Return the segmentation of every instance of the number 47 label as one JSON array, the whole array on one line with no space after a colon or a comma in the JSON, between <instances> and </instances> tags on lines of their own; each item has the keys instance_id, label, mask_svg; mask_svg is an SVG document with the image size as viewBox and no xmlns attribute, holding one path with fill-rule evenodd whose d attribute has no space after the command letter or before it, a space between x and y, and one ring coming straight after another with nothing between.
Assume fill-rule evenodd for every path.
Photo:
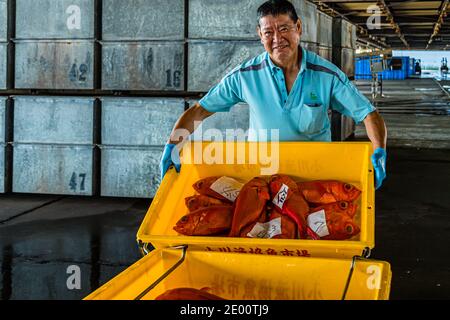
<instances>
[{"instance_id":1,"label":"number 47 label","mask_svg":"<svg viewBox=\"0 0 450 320\"><path fill-rule=\"evenodd\" d=\"M77 173L73 172L69 184L70 190L77 191L85 191L85 185L86 173L82 173L77 175ZM79 189L77 189L77 187L79 184Z\"/></svg>"}]
</instances>

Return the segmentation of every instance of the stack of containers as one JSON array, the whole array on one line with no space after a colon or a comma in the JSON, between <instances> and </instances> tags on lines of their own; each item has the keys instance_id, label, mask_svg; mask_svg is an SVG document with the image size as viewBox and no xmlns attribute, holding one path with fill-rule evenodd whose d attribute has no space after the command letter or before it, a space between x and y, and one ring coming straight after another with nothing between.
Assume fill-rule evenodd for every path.
<instances>
[{"instance_id":1,"label":"stack of containers","mask_svg":"<svg viewBox=\"0 0 450 320\"><path fill-rule=\"evenodd\" d=\"M94 98L66 97L43 97L21 96L14 98L14 132L13 155L13 192L24 193L81 195L93 195L93 132Z\"/></svg>"},{"instance_id":2,"label":"stack of containers","mask_svg":"<svg viewBox=\"0 0 450 320\"><path fill-rule=\"evenodd\" d=\"M197 92L206 92L223 78L230 71L243 62L262 53L264 49L256 33L257 19L256 12L261 2L257 0L245 1L240 0L226 1L202 0L191 0L189 4L189 10L188 17L189 21L188 40L188 91Z\"/></svg>"},{"instance_id":3,"label":"stack of containers","mask_svg":"<svg viewBox=\"0 0 450 320\"><path fill-rule=\"evenodd\" d=\"M139 0L131 2L120 0L103 0L102 35L102 89L107 90L133 91L150 90L161 92L185 91L184 0L159 1ZM159 162L163 148L176 121L185 110L184 98L165 98L161 97L149 98L134 97L124 98L106 97L101 99L101 165L100 194L104 196L153 198L160 181Z\"/></svg>"},{"instance_id":4,"label":"stack of containers","mask_svg":"<svg viewBox=\"0 0 450 320\"><path fill-rule=\"evenodd\" d=\"M184 57L184 0L157 0L153 1L145 0L128 1L118 0L103 0L102 37L102 89L109 90L125 90L130 91L143 90L166 91L183 91L185 74Z\"/></svg>"},{"instance_id":5,"label":"stack of containers","mask_svg":"<svg viewBox=\"0 0 450 320\"><path fill-rule=\"evenodd\" d=\"M332 39L333 47L333 63L337 65L348 77L352 79L355 75L354 68L355 59L356 41L356 26L345 20L341 18L334 18L333 23L333 35Z\"/></svg>"},{"instance_id":6,"label":"stack of containers","mask_svg":"<svg viewBox=\"0 0 450 320\"><path fill-rule=\"evenodd\" d=\"M302 1L293 2L296 8L298 15L302 22L302 28L301 45L308 50L318 54L319 52L318 36L319 14L316 5L306 0L300 0Z\"/></svg>"},{"instance_id":7,"label":"stack of containers","mask_svg":"<svg viewBox=\"0 0 450 320\"><path fill-rule=\"evenodd\" d=\"M78 194L75 185L79 187L85 175L92 175L93 190L83 190L85 195L98 192L103 195L152 197L159 178L156 161L176 119L190 102L193 94L203 95L228 72L247 59L264 52L256 32L256 11L261 1L236 0L224 2L209 0L136 0L132 1L110 0L38 0L18 0L10 2L15 8L15 53L15 71L11 83L15 89L52 91L39 99L28 96L13 99L19 109L26 104L41 105L49 126L42 129L36 124L37 133L32 136L15 129L14 162L16 167L24 153L21 149L24 145L30 146L35 154L49 155L52 161L60 161L69 155L53 156L57 149L45 147L58 145L61 152L72 146L95 148L88 161L79 154L84 160L90 162L91 170L78 173L73 170L69 180L69 192L61 168L50 182L42 175L40 184L51 184L54 190ZM293 3L303 21L302 44L308 49L328 57L330 44L329 18L319 13L314 4L305 0L294 0ZM205 128L232 129L248 129L249 112L247 105L238 105L228 114L219 114L205 121ZM7 0L0 0L0 90L6 88L7 16ZM132 95L137 98L126 98L121 108L115 98L95 99L78 99L72 95L112 94ZM16 192L52 192L43 187L24 187L20 182L23 177L15 177ZM75 124L81 119L87 135L70 138L70 132L76 132ZM135 114L142 114L158 126L142 123L130 130L129 126L139 120ZM67 112L69 117L67 128L58 127L63 123L52 114L55 110L63 115ZM132 165L124 155L132 150L138 152ZM137 97L142 92L159 98L141 99ZM83 114L75 115L68 110L72 104ZM160 136L144 136L162 127ZM17 126L28 121L15 116L14 121ZM42 166L48 171L51 164L42 162ZM59 138L57 130L68 132ZM67 97L66 90L76 93ZM102 24L98 20L101 8ZM119 135L120 130L130 135ZM59 98L50 96L58 92ZM118 117L108 118L112 113ZM33 109L37 116L39 110Z\"/></svg>"},{"instance_id":8,"label":"stack of containers","mask_svg":"<svg viewBox=\"0 0 450 320\"><path fill-rule=\"evenodd\" d=\"M6 83L7 73L6 71L7 61L7 4L6 0L0 0L0 92L6 88ZM0 97L0 193L5 193L5 177L6 173L5 166L5 161L6 139L5 132L6 134L5 123L6 97Z\"/></svg>"},{"instance_id":9,"label":"stack of containers","mask_svg":"<svg viewBox=\"0 0 450 320\"><path fill-rule=\"evenodd\" d=\"M7 97L0 97L0 193L5 193L5 185L6 169L5 171L6 159L5 155L6 147L6 120L5 122L6 116L6 103Z\"/></svg>"},{"instance_id":10,"label":"stack of containers","mask_svg":"<svg viewBox=\"0 0 450 320\"><path fill-rule=\"evenodd\" d=\"M93 195L93 130L94 98L60 97L48 97L16 96L14 100L13 179L13 192L24 193L87 195ZM94 0L62 0L57 2L50 0L16 0L15 87L19 89L39 89L64 90L93 89L94 35Z\"/></svg>"},{"instance_id":11,"label":"stack of containers","mask_svg":"<svg viewBox=\"0 0 450 320\"><path fill-rule=\"evenodd\" d=\"M7 68L7 0L0 0L0 91L6 89Z\"/></svg>"},{"instance_id":12,"label":"stack of containers","mask_svg":"<svg viewBox=\"0 0 450 320\"><path fill-rule=\"evenodd\" d=\"M54 89L58 90L69 89L94 89L93 83L94 73L94 0L63 0L59 1L45 0L36 1L32 0L16 0L16 24L15 89Z\"/></svg>"},{"instance_id":13,"label":"stack of containers","mask_svg":"<svg viewBox=\"0 0 450 320\"><path fill-rule=\"evenodd\" d=\"M333 62L336 65L348 76L350 80L353 80L355 76L355 60L356 38L356 26L341 18L335 18L333 21L333 35L332 39L333 45L333 50L332 54ZM333 111L332 118L332 137L333 141L341 141L345 140L351 136L355 129L355 123L352 119L337 112Z\"/></svg>"},{"instance_id":14,"label":"stack of containers","mask_svg":"<svg viewBox=\"0 0 450 320\"><path fill-rule=\"evenodd\" d=\"M160 182L159 161L165 144L176 121L184 111L185 106L184 99L178 98L126 98L104 97L102 101L102 121L101 168L101 182L100 187L102 196L152 198L155 194Z\"/></svg>"},{"instance_id":15,"label":"stack of containers","mask_svg":"<svg viewBox=\"0 0 450 320\"><path fill-rule=\"evenodd\" d=\"M318 54L324 58L330 61L332 60L332 45L333 47L332 38L332 28L333 18L322 12L318 11L318 31L317 35L318 49Z\"/></svg>"}]
</instances>

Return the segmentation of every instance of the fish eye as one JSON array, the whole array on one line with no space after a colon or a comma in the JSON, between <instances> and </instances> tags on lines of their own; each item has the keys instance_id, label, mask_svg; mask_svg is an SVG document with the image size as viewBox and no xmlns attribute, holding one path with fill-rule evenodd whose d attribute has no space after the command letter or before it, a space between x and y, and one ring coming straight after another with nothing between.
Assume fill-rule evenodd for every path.
<instances>
[{"instance_id":1,"label":"fish eye","mask_svg":"<svg viewBox=\"0 0 450 320\"><path fill-rule=\"evenodd\" d=\"M348 203L344 201L340 201L342 202L339 202L339 205L341 209L347 209L348 207Z\"/></svg>"},{"instance_id":2,"label":"fish eye","mask_svg":"<svg viewBox=\"0 0 450 320\"><path fill-rule=\"evenodd\" d=\"M345 228L345 229L348 234L352 234L353 232L353 226L351 225L347 225Z\"/></svg>"},{"instance_id":3,"label":"fish eye","mask_svg":"<svg viewBox=\"0 0 450 320\"><path fill-rule=\"evenodd\" d=\"M344 189L347 191L349 191L354 187L350 184L344 184Z\"/></svg>"},{"instance_id":4,"label":"fish eye","mask_svg":"<svg viewBox=\"0 0 450 320\"><path fill-rule=\"evenodd\" d=\"M187 222L188 218L186 214L185 216L184 216L179 220L182 222Z\"/></svg>"}]
</instances>

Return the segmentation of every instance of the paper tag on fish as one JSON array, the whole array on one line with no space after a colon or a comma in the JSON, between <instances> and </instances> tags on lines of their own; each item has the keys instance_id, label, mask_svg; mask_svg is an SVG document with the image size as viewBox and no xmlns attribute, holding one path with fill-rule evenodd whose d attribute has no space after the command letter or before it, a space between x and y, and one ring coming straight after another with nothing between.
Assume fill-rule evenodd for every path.
<instances>
[{"instance_id":1,"label":"paper tag on fish","mask_svg":"<svg viewBox=\"0 0 450 320\"><path fill-rule=\"evenodd\" d=\"M274 198L272 202L281 209L283 208L283 205L287 198L289 187L286 185L284 183Z\"/></svg>"},{"instance_id":2,"label":"paper tag on fish","mask_svg":"<svg viewBox=\"0 0 450 320\"><path fill-rule=\"evenodd\" d=\"M272 220L266 223L256 223L252 230L247 234L248 237L255 238L273 238L274 236L282 234L281 227L281 217Z\"/></svg>"},{"instance_id":3,"label":"paper tag on fish","mask_svg":"<svg viewBox=\"0 0 450 320\"><path fill-rule=\"evenodd\" d=\"M238 181L234 179L229 177L223 176L215 181L210 187L212 190L218 193L226 198L231 201L234 202L244 184L239 182Z\"/></svg>"},{"instance_id":4,"label":"paper tag on fish","mask_svg":"<svg viewBox=\"0 0 450 320\"><path fill-rule=\"evenodd\" d=\"M324 237L330 234L329 233L329 232L326 221L325 210L320 210L320 211L312 213L307 217L307 223L311 230L315 232L319 237Z\"/></svg>"}]
</instances>

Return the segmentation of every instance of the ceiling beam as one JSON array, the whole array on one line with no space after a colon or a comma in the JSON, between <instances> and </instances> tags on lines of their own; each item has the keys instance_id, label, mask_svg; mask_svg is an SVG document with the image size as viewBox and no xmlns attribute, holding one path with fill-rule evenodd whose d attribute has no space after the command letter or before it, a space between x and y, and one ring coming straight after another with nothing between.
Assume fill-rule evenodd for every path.
<instances>
[{"instance_id":1,"label":"ceiling beam","mask_svg":"<svg viewBox=\"0 0 450 320\"><path fill-rule=\"evenodd\" d=\"M431 35L427 45L426 50L432 44L433 40L433 39L439 32L445 16L446 16L447 10L449 7L449 0L444 0L446 1L442 1L442 5L441 5L439 17L436 23L435 23L432 35Z\"/></svg>"},{"instance_id":2,"label":"ceiling beam","mask_svg":"<svg viewBox=\"0 0 450 320\"><path fill-rule=\"evenodd\" d=\"M386 3L385 0L377 0L377 4L385 14L386 15L386 19L390 22L393 28L398 35L398 36L409 50L410 47L403 34L399 25L395 22L394 17L392 13Z\"/></svg>"},{"instance_id":3,"label":"ceiling beam","mask_svg":"<svg viewBox=\"0 0 450 320\"><path fill-rule=\"evenodd\" d=\"M328 0L326 1L322 1L320 2L327 3L365 3L370 2L374 3L377 1L375 0Z\"/></svg>"},{"instance_id":4,"label":"ceiling beam","mask_svg":"<svg viewBox=\"0 0 450 320\"><path fill-rule=\"evenodd\" d=\"M428 39L430 34L428 33L419 33L413 32L415 33L404 33L404 36L411 37L424 37ZM371 33L371 35L378 37L397 37L397 34L393 33L384 33L379 32L375 33Z\"/></svg>"},{"instance_id":5,"label":"ceiling beam","mask_svg":"<svg viewBox=\"0 0 450 320\"><path fill-rule=\"evenodd\" d=\"M418 17L414 16L402 17L397 16L395 21L396 21L399 26L400 24L400 26L405 23L414 23L419 25L424 24L430 24L431 26L435 25L437 14L436 17ZM367 18L363 17L351 17L352 22L355 23L365 23L367 22ZM382 16L381 15L381 20L382 24L387 22L386 17Z\"/></svg>"}]
</instances>

